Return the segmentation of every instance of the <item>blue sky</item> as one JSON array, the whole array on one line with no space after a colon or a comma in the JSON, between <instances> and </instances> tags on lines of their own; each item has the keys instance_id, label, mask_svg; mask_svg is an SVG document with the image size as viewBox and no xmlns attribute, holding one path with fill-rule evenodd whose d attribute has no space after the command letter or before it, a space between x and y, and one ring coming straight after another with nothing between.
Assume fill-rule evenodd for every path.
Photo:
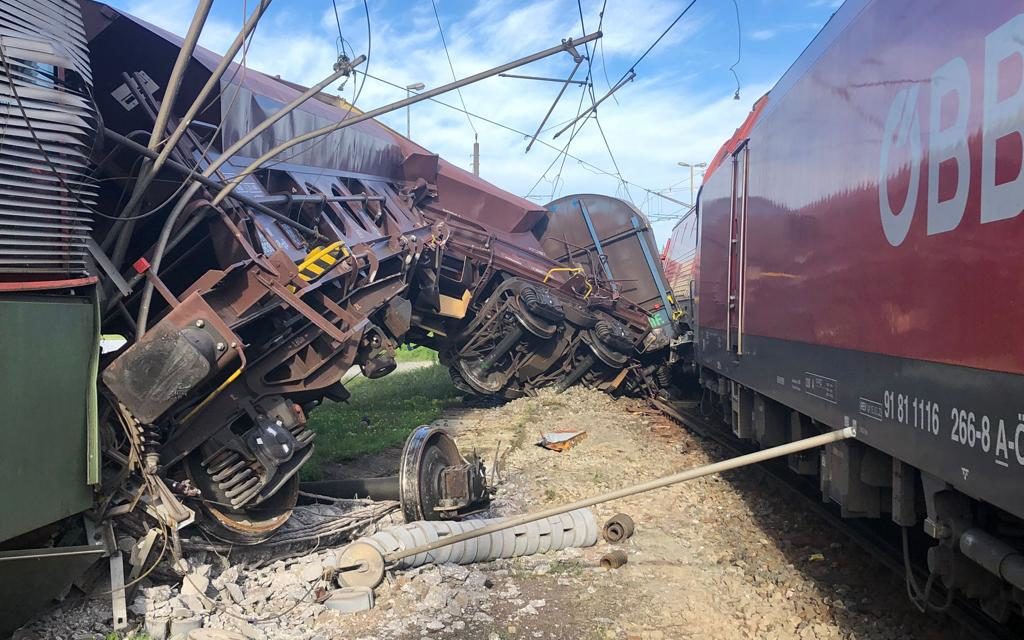
<instances>
[{"instance_id":1,"label":"blue sky","mask_svg":"<svg viewBox=\"0 0 1024 640\"><path fill-rule=\"evenodd\" d=\"M736 11L732 0L700 0L637 68L637 78L600 106L598 121L587 120L567 151L589 164L559 154L570 134L551 140L558 127L542 134L540 143L525 155L526 140L520 135L483 121L431 102L412 106L412 138L456 164L470 169L474 127L481 145L481 176L502 187L540 203L572 193L603 193L630 199L652 218L659 241L663 243L681 206L649 193L655 191L689 202L689 172L676 162L707 162L745 116L754 101L773 85L841 3L836 0L738 0L742 33L742 58L736 69L741 81L739 102L732 99L737 85L729 69L737 57ZM563 38L582 34L577 0L435 0L456 73L462 77L557 44ZM329 74L337 53L338 29L330 0L275 0L260 25L245 62L253 68L309 85ZM372 45L368 73L402 86L420 81L433 88L452 80L430 1L369 0ZM613 85L683 9L689 1L606 0L602 45L592 56L594 90L598 98ZM555 83L493 78L462 90L467 110L521 131L533 133L559 90ZM197 0L115 0L111 4L179 34L186 30ZM256 0L217 0L200 43L216 51L224 51ZM366 20L362 0L337 0L343 36L357 53L366 53ZM405 92L369 78L356 105L368 110L405 96ZM574 64L566 54L517 70L521 74L565 78ZM577 112L583 90L572 86L549 119L549 126L572 119ZM602 0L581 1L588 33L597 27ZM387 124L404 133L407 115L402 111L383 118ZM438 98L450 104L461 105L455 93ZM601 136L602 129L614 156L614 163ZM342 93L352 100L352 83ZM615 175L616 162L626 185ZM585 77L586 63L576 77Z\"/></svg>"}]
</instances>

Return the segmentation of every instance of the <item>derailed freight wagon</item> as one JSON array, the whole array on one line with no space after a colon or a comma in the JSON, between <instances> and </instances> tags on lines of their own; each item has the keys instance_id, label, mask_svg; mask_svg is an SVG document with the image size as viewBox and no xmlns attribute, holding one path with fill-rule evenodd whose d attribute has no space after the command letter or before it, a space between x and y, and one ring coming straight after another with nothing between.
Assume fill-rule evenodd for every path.
<instances>
[{"instance_id":1,"label":"derailed freight wagon","mask_svg":"<svg viewBox=\"0 0 1024 640\"><path fill-rule=\"evenodd\" d=\"M409 340L434 346L467 391L515 397L543 387L582 383L609 391L638 392L656 387L671 334L672 301L664 287L650 228L642 213L616 199L586 195L538 207L451 165L324 91L362 62L341 58L321 83L309 89L230 63L247 34L240 33L227 60L103 4L71 0L0 3L6 128L0 142L0 314L7 446L0 455L0 634L67 584L34 584L14 576L63 577L72 573L41 570L48 557L82 557L84 565L112 552L111 568L121 565L108 524L132 520L124 535L156 530L172 558L193 520L217 538L244 544L268 539L287 521L297 500L298 472L316 445L305 416L325 399L345 400L341 376L354 365L371 379L393 372L395 347ZM579 54L572 39L518 61ZM254 27L266 5L260 2L245 27ZM301 135L306 141L259 160Z\"/></svg>"},{"instance_id":2,"label":"derailed freight wagon","mask_svg":"<svg viewBox=\"0 0 1024 640\"><path fill-rule=\"evenodd\" d=\"M1019 2L951 3L848 0L711 163L699 199L698 271L695 286L696 362L704 388L715 394L734 435L769 446L825 429L856 426L857 440L827 447L821 456L791 460L795 472L820 477L821 491L850 517L891 518L911 538L922 531L930 537L929 567L943 583L980 600L992 616L1005 619L1024 604L1024 377L1024 291L1022 134L1024 127L1024 18ZM682 242L669 248L666 271L672 272L688 251Z\"/></svg>"}]
</instances>

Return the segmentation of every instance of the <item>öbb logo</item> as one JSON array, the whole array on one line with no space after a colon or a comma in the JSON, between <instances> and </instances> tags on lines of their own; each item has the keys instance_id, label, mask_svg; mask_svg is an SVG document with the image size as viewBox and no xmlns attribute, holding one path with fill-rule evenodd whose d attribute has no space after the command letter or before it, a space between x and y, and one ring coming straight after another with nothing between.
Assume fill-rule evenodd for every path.
<instances>
[{"instance_id":1,"label":"\u00f6bb logo","mask_svg":"<svg viewBox=\"0 0 1024 640\"><path fill-rule=\"evenodd\" d=\"M1024 67L1024 14L1020 14L991 32L985 39L982 86L981 197L981 224L1014 218L1024 210L1024 170L1011 180L996 184L997 141L1011 135L1024 136L1024 78L1007 78L1007 69L1018 70ZM953 230L960 224L966 210L970 180L971 157L968 145L968 119L971 102L972 83L968 65L964 58L956 57L935 70L930 80L928 160L927 233L933 235ZM919 198L923 149L918 102L921 85L915 84L897 92L889 109L882 140L879 185L880 216L884 233L891 246L899 246L907 236ZM893 149L909 147L909 183L905 200L897 211L889 198L890 156ZM940 164L954 161L957 169L954 195L940 202ZM955 99L957 115L953 123L942 129L941 117L943 101L949 97ZM1000 86L1013 88L1011 95L1000 95ZM945 184L946 193L954 185ZM1015 64L1005 64L1016 58Z\"/></svg>"}]
</instances>

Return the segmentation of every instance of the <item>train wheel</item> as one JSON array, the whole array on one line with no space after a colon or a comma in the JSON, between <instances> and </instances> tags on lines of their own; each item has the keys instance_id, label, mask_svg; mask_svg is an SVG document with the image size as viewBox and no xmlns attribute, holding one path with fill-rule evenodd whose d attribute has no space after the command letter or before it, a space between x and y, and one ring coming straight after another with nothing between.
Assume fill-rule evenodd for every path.
<instances>
[{"instance_id":1,"label":"train wheel","mask_svg":"<svg viewBox=\"0 0 1024 640\"><path fill-rule=\"evenodd\" d=\"M208 476L192 458L199 457L194 453L186 461L186 469L191 482L202 491L205 498L201 500L196 524L209 535L225 542L242 545L252 545L265 541L286 523L298 501L299 487L299 478L297 474L288 479L274 494L257 504L247 508L235 509L217 501Z\"/></svg>"}]
</instances>

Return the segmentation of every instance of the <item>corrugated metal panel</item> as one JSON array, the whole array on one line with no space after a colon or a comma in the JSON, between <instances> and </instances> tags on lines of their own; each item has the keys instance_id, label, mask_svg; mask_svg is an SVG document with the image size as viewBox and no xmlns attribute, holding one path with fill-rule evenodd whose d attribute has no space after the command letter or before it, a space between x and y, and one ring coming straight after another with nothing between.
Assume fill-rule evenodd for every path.
<instances>
[{"instance_id":1,"label":"corrugated metal panel","mask_svg":"<svg viewBox=\"0 0 1024 640\"><path fill-rule=\"evenodd\" d=\"M86 40L78 0L0 0L0 39L7 65L0 65L0 177L0 274L16 274L30 280L38 278L38 274L76 276L86 274L89 265L87 242L90 232L91 208L96 202L96 187L90 183L88 154L94 142L96 121L91 99L91 71Z\"/></svg>"}]
</instances>

